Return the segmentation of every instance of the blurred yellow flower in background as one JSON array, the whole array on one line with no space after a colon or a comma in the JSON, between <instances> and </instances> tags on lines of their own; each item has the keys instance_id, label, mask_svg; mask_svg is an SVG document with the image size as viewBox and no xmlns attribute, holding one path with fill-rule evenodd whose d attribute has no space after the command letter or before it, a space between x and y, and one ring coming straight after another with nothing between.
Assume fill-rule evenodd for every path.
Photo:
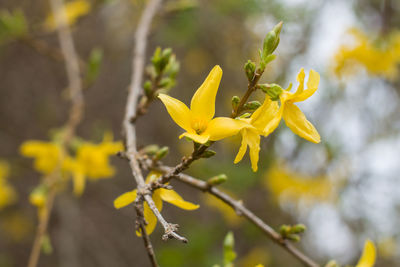
<instances>
[{"instance_id":1,"label":"blurred yellow flower in background","mask_svg":"<svg viewBox=\"0 0 400 267\"><path fill-rule=\"evenodd\" d=\"M157 209L161 212L163 206L162 201L167 202L185 210L194 210L199 208L199 205L194 204L190 202L185 201L180 195L173 190L163 189L165 188L162 188L154 190L152 197ZM114 200L114 206L117 210L126 206L127 206L135 201L137 196L137 190L135 190L124 193ZM144 204L144 217L147 223L146 227L146 232L150 235L154 230L157 223L157 219L146 202ZM151 171L145 180L147 184L152 182L156 180L161 177L162 173ZM141 237L141 233L137 231L136 234Z\"/></svg>"},{"instance_id":2,"label":"blurred yellow flower in background","mask_svg":"<svg viewBox=\"0 0 400 267\"><path fill-rule=\"evenodd\" d=\"M250 118L241 120L246 122L253 127L246 127L241 130L242 138L241 146L237 155L234 161L235 164L240 162L246 152L248 145L250 149L250 158L253 171L257 171L258 165L260 145L260 135L267 136L277 128L282 118L284 119L286 124L294 133L311 142L316 143L320 143L320 136L316 129L307 119L300 109L293 103L303 101L313 95L318 88L320 77L318 73L311 69L307 83L307 89L304 91L304 85L305 75L303 67L297 76L297 80L299 83L296 93L291 93L287 90L282 90L279 96L280 100L280 107L277 101L272 101L269 95L265 96L264 103L252 114Z\"/></svg>"},{"instance_id":3,"label":"blurred yellow flower in background","mask_svg":"<svg viewBox=\"0 0 400 267\"><path fill-rule=\"evenodd\" d=\"M47 142L32 140L28 140L22 144L20 148L20 152L23 156L30 157L34 158L34 169L43 174L49 174L53 172L61 163L62 153L61 147L57 144L52 142Z\"/></svg>"},{"instance_id":4,"label":"blurred yellow flower in background","mask_svg":"<svg viewBox=\"0 0 400 267\"><path fill-rule=\"evenodd\" d=\"M220 212L222 215L225 221L228 225L233 227L238 226L241 222L242 221L241 217L237 215L235 211L229 206L221 200L209 194L205 194L204 197L204 201L206 205ZM226 190L223 191L234 198L234 194L230 192L226 192L228 191Z\"/></svg>"},{"instance_id":5,"label":"blurred yellow flower in background","mask_svg":"<svg viewBox=\"0 0 400 267\"><path fill-rule=\"evenodd\" d=\"M9 166L6 162L2 161L0 161L0 210L1 210L5 207L15 202L17 198L17 195L14 189L7 181L7 177L9 174Z\"/></svg>"},{"instance_id":6,"label":"blurred yellow flower in background","mask_svg":"<svg viewBox=\"0 0 400 267\"><path fill-rule=\"evenodd\" d=\"M64 11L66 15L67 25L71 26L75 24L79 17L86 15L90 11L91 7L90 2L89 2L85 0L77 0L73 1L70 1L64 4L64 10L58 10L58 12L62 12ZM54 14L49 14L45 21L45 28L50 31L54 31L57 27Z\"/></svg>"},{"instance_id":7,"label":"blurred yellow flower in background","mask_svg":"<svg viewBox=\"0 0 400 267\"><path fill-rule=\"evenodd\" d=\"M351 75L357 71L357 67L363 66L370 74L381 76L390 80L392 80L398 76L398 65L400 62L400 32L395 30L386 36L375 40L358 29L354 28L348 31L353 36L355 43L353 46L343 45L337 51L334 58L334 71L338 76Z\"/></svg>"},{"instance_id":8,"label":"blurred yellow flower in background","mask_svg":"<svg viewBox=\"0 0 400 267\"><path fill-rule=\"evenodd\" d=\"M93 180L112 177L115 173L114 167L110 165L109 157L116 154L118 152L123 150L123 146L122 142L113 142L112 134L106 133L101 143L97 144L90 142L84 142L78 146L75 158L69 157L66 158L63 164L63 169L72 173L73 174L74 188L74 193L78 195L82 194L84 190L86 181L86 177Z\"/></svg>"},{"instance_id":9,"label":"blurred yellow flower in background","mask_svg":"<svg viewBox=\"0 0 400 267\"><path fill-rule=\"evenodd\" d=\"M366 243L365 241L363 252L356 266L357 267L370 267L374 266L376 259L376 249L374 243L370 240L366 240Z\"/></svg>"},{"instance_id":10,"label":"blurred yellow flower in background","mask_svg":"<svg viewBox=\"0 0 400 267\"><path fill-rule=\"evenodd\" d=\"M311 204L315 202L326 201L330 201L335 195L335 188L332 182L327 177L323 176L313 177L298 173L291 170L285 165L276 164L267 171L265 178L265 184L267 188L278 201L283 197L284 200L296 203L301 200L305 200L306 202Z\"/></svg>"},{"instance_id":11,"label":"blurred yellow flower in background","mask_svg":"<svg viewBox=\"0 0 400 267\"><path fill-rule=\"evenodd\" d=\"M215 113L215 100L220 81L222 77L222 70L217 64L211 71L203 83L192 97L190 109L183 102L164 94L159 94L159 97L167 109L168 113L175 122L177 124L187 132L180 135L180 139L185 136L198 143L204 144L208 141L217 141L237 134L239 130L247 125L242 121L224 117L213 118Z\"/></svg>"}]
</instances>

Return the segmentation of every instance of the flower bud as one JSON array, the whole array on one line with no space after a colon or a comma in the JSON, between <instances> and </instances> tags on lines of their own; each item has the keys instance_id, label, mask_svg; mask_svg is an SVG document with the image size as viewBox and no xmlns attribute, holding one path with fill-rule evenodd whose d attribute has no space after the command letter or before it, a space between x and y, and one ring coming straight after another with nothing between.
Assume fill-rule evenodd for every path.
<instances>
[{"instance_id":1,"label":"flower bud","mask_svg":"<svg viewBox=\"0 0 400 267\"><path fill-rule=\"evenodd\" d=\"M291 234L287 236L286 237L286 238L294 242L299 242L300 240L300 236L296 234Z\"/></svg>"},{"instance_id":2,"label":"flower bud","mask_svg":"<svg viewBox=\"0 0 400 267\"><path fill-rule=\"evenodd\" d=\"M146 154L151 155L155 155L159 150L160 149L158 145L152 144L153 145L149 145L143 148L142 151Z\"/></svg>"},{"instance_id":3,"label":"flower bud","mask_svg":"<svg viewBox=\"0 0 400 267\"><path fill-rule=\"evenodd\" d=\"M166 146L165 146L161 148L156 152L155 156L155 160L159 160L165 157L169 152L169 148Z\"/></svg>"},{"instance_id":4,"label":"flower bud","mask_svg":"<svg viewBox=\"0 0 400 267\"><path fill-rule=\"evenodd\" d=\"M152 91L152 85L151 81L148 80L147 79L143 85L143 88L146 95L149 96L151 95Z\"/></svg>"},{"instance_id":5,"label":"flower bud","mask_svg":"<svg viewBox=\"0 0 400 267\"><path fill-rule=\"evenodd\" d=\"M339 267L339 266L336 261L332 260L328 262L325 266L326 267Z\"/></svg>"},{"instance_id":6,"label":"flower bud","mask_svg":"<svg viewBox=\"0 0 400 267\"><path fill-rule=\"evenodd\" d=\"M207 150L200 156L203 158L209 158L215 155L216 153L215 151L211 150Z\"/></svg>"},{"instance_id":7,"label":"flower bud","mask_svg":"<svg viewBox=\"0 0 400 267\"><path fill-rule=\"evenodd\" d=\"M279 230L279 231L282 236L282 237L286 238L290 233L291 229L291 226L287 225L281 225L281 226Z\"/></svg>"},{"instance_id":8,"label":"flower bud","mask_svg":"<svg viewBox=\"0 0 400 267\"><path fill-rule=\"evenodd\" d=\"M215 176L211 178L207 181L207 185L208 184L212 186L215 186L223 183L227 181L227 176L225 174L222 174Z\"/></svg>"},{"instance_id":9,"label":"flower bud","mask_svg":"<svg viewBox=\"0 0 400 267\"><path fill-rule=\"evenodd\" d=\"M251 101L249 102L244 105L244 109L249 110L253 110L251 111L255 110L261 106L261 103L258 101Z\"/></svg>"},{"instance_id":10,"label":"flower bud","mask_svg":"<svg viewBox=\"0 0 400 267\"><path fill-rule=\"evenodd\" d=\"M46 203L47 199L48 190L47 186L46 186L42 184L34 188L29 197L29 202L30 200L31 204L39 208L44 207Z\"/></svg>"},{"instance_id":11,"label":"flower bud","mask_svg":"<svg viewBox=\"0 0 400 267\"><path fill-rule=\"evenodd\" d=\"M244 67L245 73L249 81L252 81L255 73L256 67L255 63L250 60L248 60L247 63L245 63Z\"/></svg>"},{"instance_id":12,"label":"flower bud","mask_svg":"<svg viewBox=\"0 0 400 267\"><path fill-rule=\"evenodd\" d=\"M271 100L276 101L278 100L280 95L283 91L282 87L277 84L271 84L267 85L263 85L265 86L260 88L264 91L264 92L270 96Z\"/></svg>"},{"instance_id":13,"label":"flower bud","mask_svg":"<svg viewBox=\"0 0 400 267\"><path fill-rule=\"evenodd\" d=\"M293 226L291 230L291 234L292 233L296 234L305 232L307 228L306 227L304 224L297 224Z\"/></svg>"},{"instance_id":14,"label":"flower bud","mask_svg":"<svg viewBox=\"0 0 400 267\"><path fill-rule=\"evenodd\" d=\"M235 111L240 102L240 98L237 96L233 96L231 101L232 105L232 107Z\"/></svg>"}]
</instances>

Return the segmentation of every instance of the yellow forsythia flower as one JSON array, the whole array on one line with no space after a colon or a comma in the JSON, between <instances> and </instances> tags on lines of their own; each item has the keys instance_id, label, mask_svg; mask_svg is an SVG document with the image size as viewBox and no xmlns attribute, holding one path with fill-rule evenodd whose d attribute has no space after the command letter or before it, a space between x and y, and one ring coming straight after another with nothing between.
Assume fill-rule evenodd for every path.
<instances>
[{"instance_id":1,"label":"yellow forsythia flower","mask_svg":"<svg viewBox=\"0 0 400 267\"><path fill-rule=\"evenodd\" d=\"M85 0L74 0L76 1L72 1L65 3L64 8L64 10L59 10L56 12L65 12L67 25L74 25L78 18L86 14L90 11L91 7L90 2L89 2ZM46 19L45 24L45 28L50 31L56 30L57 26L54 14L50 14Z\"/></svg>"},{"instance_id":2,"label":"yellow forsythia flower","mask_svg":"<svg viewBox=\"0 0 400 267\"><path fill-rule=\"evenodd\" d=\"M266 185L277 200L283 196L288 200L296 203L300 200L305 200L309 202L320 201L328 201L333 197L334 191L334 187L330 181L325 177L311 177L291 171L285 166L275 165L270 168L266 174Z\"/></svg>"},{"instance_id":3,"label":"yellow forsythia flower","mask_svg":"<svg viewBox=\"0 0 400 267\"><path fill-rule=\"evenodd\" d=\"M366 240L363 251L362 255L357 264L356 267L370 267L374 266L376 259L376 249L374 243L370 240Z\"/></svg>"},{"instance_id":4,"label":"yellow forsythia flower","mask_svg":"<svg viewBox=\"0 0 400 267\"><path fill-rule=\"evenodd\" d=\"M86 177L93 180L112 177L114 175L115 171L114 167L110 165L109 158L111 155L115 155L119 151L123 150L123 146L122 142L112 142L112 135L106 134L102 142L98 144L96 144L89 142L83 142L77 149L76 158L67 157L63 164L63 169L72 173L73 174L74 188L74 193L78 195L83 193L86 181Z\"/></svg>"},{"instance_id":5,"label":"yellow forsythia flower","mask_svg":"<svg viewBox=\"0 0 400 267\"><path fill-rule=\"evenodd\" d=\"M38 171L44 174L49 174L55 170L57 166L59 166L62 156L61 147L57 144L51 142L47 142L32 140L30 140L23 143L20 148L20 152L23 156L30 157L34 157L34 168Z\"/></svg>"},{"instance_id":6,"label":"yellow forsythia flower","mask_svg":"<svg viewBox=\"0 0 400 267\"><path fill-rule=\"evenodd\" d=\"M203 83L192 97L190 109L183 102L164 94L160 94L159 97L166 107L169 114L175 122L186 131L179 137L181 138L185 136L195 141L195 142L203 144L210 140L215 141L223 139L234 135L238 133L241 128L246 127L246 123L241 121L225 117L221 117L213 118L215 113L215 100L220 81L222 77L222 70L217 64L211 71Z\"/></svg>"},{"instance_id":7,"label":"yellow forsythia flower","mask_svg":"<svg viewBox=\"0 0 400 267\"><path fill-rule=\"evenodd\" d=\"M9 172L9 167L7 163L2 161L0 161L0 210L16 201L17 197L15 190L11 186L6 180Z\"/></svg>"},{"instance_id":8,"label":"yellow forsythia flower","mask_svg":"<svg viewBox=\"0 0 400 267\"><path fill-rule=\"evenodd\" d=\"M163 189L165 188L161 188L154 191L152 197L157 208L160 212L162 209L162 201L168 202L182 209L187 210L196 210L200 206L186 201L177 193L173 190ZM136 200L137 190L133 190L125 193L121 195L116 199L114 201L114 206L117 210L132 203ZM150 235L154 231L157 221L156 217L151 210L146 202L144 204L144 217L147 223L146 227L146 233ZM150 172L146 180L146 183L150 183L160 177L162 173L154 172ZM137 235L140 236L140 232L136 232Z\"/></svg>"},{"instance_id":9,"label":"yellow forsythia flower","mask_svg":"<svg viewBox=\"0 0 400 267\"><path fill-rule=\"evenodd\" d=\"M259 159L260 141L260 135L267 136L277 128L282 118L284 119L286 124L294 133L307 140L316 143L320 143L320 137L314 126L309 122L301 111L294 103L303 101L313 95L318 88L320 77L317 72L310 70L309 78L307 82L307 89L304 91L304 85L305 75L303 67L297 76L297 81L300 82L296 92L292 93L285 89L280 95L280 108L277 101L272 101L267 94L263 105L256 110L249 119L241 119L254 127L246 127L241 130L242 140L241 146L235 159L234 163L240 162L246 152L248 145L250 149L250 156L253 172L258 170L257 164Z\"/></svg>"},{"instance_id":10,"label":"yellow forsythia flower","mask_svg":"<svg viewBox=\"0 0 400 267\"><path fill-rule=\"evenodd\" d=\"M228 225L233 227L239 225L242 219L236 213L233 209L221 200L209 194L205 194L204 197L205 204L210 207L214 209L219 211ZM230 191L228 195L233 195ZM226 192L226 190L223 191Z\"/></svg>"},{"instance_id":11,"label":"yellow forsythia flower","mask_svg":"<svg viewBox=\"0 0 400 267\"><path fill-rule=\"evenodd\" d=\"M338 49L334 59L335 63L334 70L338 76L353 74L357 69L356 66L363 66L370 74L382 76L388 79L395 79L398 75L398 65L400 62L400 31L394 31L386 36L378 39L374 40L358 29L351 29L350 34L354 37L355 45L351 46L343 45Z\"/></svg>"}]
</instances>

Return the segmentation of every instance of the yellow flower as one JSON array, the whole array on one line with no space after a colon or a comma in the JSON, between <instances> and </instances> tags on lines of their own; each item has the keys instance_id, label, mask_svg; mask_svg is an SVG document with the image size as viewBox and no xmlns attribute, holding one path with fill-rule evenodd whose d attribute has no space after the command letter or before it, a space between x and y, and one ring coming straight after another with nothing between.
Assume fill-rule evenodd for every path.
<instances>
[{"instance_id":1,"label":"yellow flower","mask_svg":"<svg viewBox=\"0 0 400 267\"><path fill-rule=\"evenodd\" d=\"M363 251L362 255L357 264L356 267L370 267L374 266L376 259L376 249L374 243L370 240L366 240Z\"/></svg>"},{"instance_id":2,"label":"yellow flower","mask_svg":"<svg viewBox=\"0 0 400 267\"><path fill-rule=\"evenodd\" d=\"M187 210L196 210L200 206L186 201L177 193L173 190L163 189L165 188L161 188L154 191L152 197L158 210L161 211L162 209L162 201L168 202L182 209ZM114 206L117 210L132 203L136 200L137 190L133 190L125 193L121 195L116 199L114 201ZM153 213L146 202L144 204L144 217L147 223L146 230L147 234L151 234L154 230L157 222L157 218ZM150 172L146 180L146 183L150 183L160 177L162 173L154 172ZM139 236L142 235L138 232L135 233Z\"/></svg>"},{"instance_id":3,"label":"yellow flower","mask_svg":"<svg viewBox=\"0 0 400 267\"><path fill-rule=\"evenodd\" d=\"M307 83L307 89L304 91L304 83L305 75L303 67L296 78L299 83L296 93L292 93L285 89L280 95L280 108L277 101L272 101L267 94L263 105L256 110L249 119L241 119L254 127L246 127L241 130L242 140L241 146L234 162L235 164L240 162L246 152L248 145L250 150L250 156L253 172L258 170L257 164L259 159L260 141L260 135L267 136L271 133L278 127L279 123L283 117L287 126L296 134L311 142L320 143L320 137L314 126L309 122L301 111L294 103L303 101L310 97L318 88L320 78L318 73L312 70L310 72L309 79Z\"/></svg>"},{"instance_id":4,"label":"yellow flower","mask_svg":"<svg viewBox=\"0 0 400 267\"><path fill-rule=\"evenodd\" d=\"M86 14L90 11L91 7L89 2L85 0L74 0L76 1L71 1L66 3L64 6L64 10L58 10L58 12L65 12L66 16L67 25L74 25L78 18ZM57 26L54 15L50 14L46 19L45 24L45 28L50 31L56 30Z\"/></svg>"},{"instance_id":5,"label":"yellow flower","mask_svg":"<svg viewBox=\"0 0 400 267\"><path fill-rule=\"evenodd\" d=\"M267 188L277 200L284 198L284 200L294 202L292 203L297 203L301 200L310 203L328 201L334 197L335 189L334 185L326 176L319 176L315 177L306 175L289 170L287 166L275 165L268 170L265 176L265 184Z\"/></svg>"},{"instance_id":6,"label":"yellow flower","mask_svg":"<svg viewBox=\"0 0 400 267\"><path fill-rule=\"evenodd\" d=\"M49 174L55 170L60 163L62 155L61 148L60 146L54 143L39 141L31 140L23 143L20 148L20 153L27 157L31 157L35 158L34 163L34 168L38 171L44 174Z\"/></svg>"},{"instance_id":7,"label":"yellow flower","mask_svg":"<svg viewBox=\"0 0 400 267\"><path fill-rule=\"evenodd\" d=\"M13 187L6 181L8 174L9 170L9 166L6 162L0 161L0 210L9 205L15 202L17 198L17 195Z\"/></svg>"},{"instance_id":8,"label":"yellow flower","mask_svg":"<svg viewBox=\"0 0 400 267\"><path fill-rule=\"evenodd\" d=\"M395 79L398 75L398 65L400 62L400 31L394 31L385 36L374 40L358 29L352 29L348 32L354 37L355 42L355 46L342 45L337 52L334 59L335 63L334 70L338 76L353 74L357 69L356 66L363 66L370 74L382 76L388 79Z\"/></svg>"},{"instance_id":9,"label":"yellow flower","mask_svg":"<svg viewBox=\"0 0 400 267\"><path fill-rule=\"evenodd\" d=\"M123 146L121 142L113 142L111 134L106 134L100 144L96 144L89 142L83 142L78 148L76 158L72 158L70 157L66 158L63 164L63 169L73 173L74 187L74 193L77 195L82 195L85 186L86 177L93 180L111 177L115 174L115 169L109 164L109 157L115 154L123 149Z\"/></svg>"},{"instance_id":10,"label":"yellow flower","mask_svg":"<svg viewBox=\"0 0 400 267\"><path fill-rule=\"evenodd\" d=\"M190 110L183 102L164 94L160 94L159 97L166 107L169 114L175 122L186 131L179 137L181 138L185 136L193 140L198 143L204 144L208 141L217 141L234 135L238 133L241 128L246 127L246 123L241 121L225 117L219 117L213 118L215 113L215 100L220 81L222 77L222 70L217 64L211 71L204 82L195 93L191 101Z\"/></svg>"}]
</instances>

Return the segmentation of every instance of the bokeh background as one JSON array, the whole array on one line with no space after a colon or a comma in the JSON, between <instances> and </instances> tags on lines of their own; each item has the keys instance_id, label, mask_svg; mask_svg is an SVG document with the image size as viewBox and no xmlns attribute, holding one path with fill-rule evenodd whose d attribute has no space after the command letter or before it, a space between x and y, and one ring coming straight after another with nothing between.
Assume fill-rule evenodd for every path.
<instances>
[{"instance_id":1,"label":"bokeh background","mask_svg":"<svg viewBox=\"0 0 400 267\"><path fill-rule=\"evenodd\" d=\"M213 159L197 161L188 172L202 180L224 172L230 179L220 187L245 202L247 206L277 230L281 224L303 223L309 227L298 246L322 264L333 258L342 264L356 264L365 239L371 238L379 248L377 266L400 266L400 189L399 185L400 161L399 77L396 63L400 62L400 2L395 0L337 0L333 1L275 0L197 0L168 0L153 24L148 50L148 59L157 46L172 48L181 64L176 86L169 93L187 103L212 67L218 63L225 70L217 98L217 115L226 116L230 114L230 100L233 95L243 95L247 85L242 65L249 59L257 61L263 37L279 20L284 22L277 58L267 68L261 81L278 83L286 88L291 81L296 88L296 76L301 67L318 71L321 76L320 86L316 94L299 106L320 132L322 140L320 144L309 143L295 135L282 123L272 135L262 140L258 173L252 173L247 155L237 166L232 163L241 141L238 136L215 144L217 154ZM26 266L37 222L36 208L29 204L28 196L41 177L32 167L32 160L22 157L18 151L21 143L29 139L48 140L51 130L63 125L67 117L69 105L65 93L67 81L63 62L32 46L31 40L39 40L51 48L58 49L57 35L42 26L51 9L47 1L1 0L2 13L20 10L28 22L29 40L18 38L3 38L0 43L0 158L10 166L6 180L18 197L0 208L0 267ZM115 157L111 160L118 171L115 177L88 184L84 194L79 198L74 197L69 189L57 198L49 229L53 253L42 255L39 266L149 266L142 242L134 233L134 210L130 206L118 211L113 208L113 199L135 187L127 163ZM85 116L78 130L79 137L100 142L105 131L112 131L116 140L122 140L121 128L131 69L133 33L146 0L91 1L92 9L72 26L78 54L85 62L94 48L103 49L103 59L98 77L85 91ZM261 263L267 266L301 266L289 254L216 200L179 183L173 183L175 189L187 200L202 205L198 211L183 211L166 203L163 213L168 221L181 224L180 232L190 240L187 245L172 240L165 242L161 241L162 230L159 225L151 237L161 266L211 266L222 261L222 241L228 231L233 231L236 239L237 265L245 267ZM192 144L176 137L183 131L175 125L159 102L155 102L147 115L138 121L138 145L158 144L171 147L165 163L175 165L183 155L190 153ZM263 99L261 94L254 99Z\"/></svg>"}]
</instances>

